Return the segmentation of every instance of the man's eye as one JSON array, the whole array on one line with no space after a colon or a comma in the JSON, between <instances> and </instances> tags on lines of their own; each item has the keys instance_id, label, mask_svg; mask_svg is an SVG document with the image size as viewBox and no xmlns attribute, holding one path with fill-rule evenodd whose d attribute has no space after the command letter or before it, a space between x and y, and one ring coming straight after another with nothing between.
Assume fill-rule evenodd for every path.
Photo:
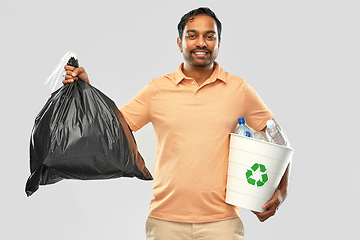
<instances>
[{"instance_id":1,"label":"man's eye","mask_svg":"<svg viewBox=\"0 0 360 240\"><path fill-rule=\"evenodd\" d=\"M195 38L195 35L188 35L188 38Z\"/></svg>"},{"instance_id":2,"label":"man's eye","mask_svg":"<svg viewBox=\"0 0 360 240\"><path fill-rule=\"evenodd\" d=\"M207 38L211 40L215 39L215 36L208 36Z\"/></svg>"}]
</instances>

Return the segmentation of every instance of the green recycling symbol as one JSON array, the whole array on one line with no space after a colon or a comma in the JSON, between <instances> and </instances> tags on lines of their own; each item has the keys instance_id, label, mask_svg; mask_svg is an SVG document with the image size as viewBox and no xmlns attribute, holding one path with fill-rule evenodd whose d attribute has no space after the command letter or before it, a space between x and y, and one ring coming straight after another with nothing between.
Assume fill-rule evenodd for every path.
<instances>
[{"instance_id":1,"label":"green recycling symbol","mask_svg":"<svg viewBox=\"0 0 360 240\"><path fill-rule=\"evenodd\" d=\"M248 183L255 186L260 187L264 186L269 180L268 176L266 172L267 170L265 166L261 164L257 163L256 163L251 167L250 171L249 168L246 173L246 178ZM261 175L261 179L256 180L253 178L252 178L257 171L259 171Z\"/></svg>"}]
</instances>

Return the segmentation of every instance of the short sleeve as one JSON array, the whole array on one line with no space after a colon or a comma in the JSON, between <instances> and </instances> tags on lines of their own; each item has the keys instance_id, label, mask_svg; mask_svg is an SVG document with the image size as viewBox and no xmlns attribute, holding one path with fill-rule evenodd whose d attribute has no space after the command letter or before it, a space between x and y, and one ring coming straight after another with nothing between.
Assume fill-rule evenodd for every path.
<instances>
[{"instance_id":1,"label":"short sleeve","mask_svg":"<svg viewBox=\"0 0 360 240\"><path fill-rule=\"evenodd\" d=\"M273 114L268 108L254 89L248 84L246 84L246 90L245 107L245 113L246 123L252 128L256 131L259 131L263 129L266 125L267 120L271 119L273 118Z\"/></svg>"},{"instance_id":2,"label":"short sleeve","mask_svg":"<svg viewBox=\"0 0 360 240\"><path fill-rule=\"evenodd\" d=\"M120 109L132 131L137 131L148 123L150 122L149 113L151 101L150 103L150 93L151 89L150 84L149 84L144 87L126 104L120 108Z\"/></svg>"}]
</instances>

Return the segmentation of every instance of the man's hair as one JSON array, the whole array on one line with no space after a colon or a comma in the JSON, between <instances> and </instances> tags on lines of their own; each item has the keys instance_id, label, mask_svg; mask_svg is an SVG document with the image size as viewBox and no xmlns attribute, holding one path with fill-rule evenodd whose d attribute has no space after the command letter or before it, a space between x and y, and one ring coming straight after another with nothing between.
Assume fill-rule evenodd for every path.
<instances>
[{"instance_id":1,"label":"man's hair","mask_svg":"<svg viewBox=\"0 0 360 240\"><path fill-rule=\"evenodd\" d=\"M221 37L222 24L221 23L215 14L212 10L206 7L200 7L189 12L183 16L178 24L178 30L180 41L182 38L183 32L186 25L189 20L193 20L195 16L200 15L206 15L212 17L216 22L218 32L219 40Z\"/></svg>"}]
</instances>

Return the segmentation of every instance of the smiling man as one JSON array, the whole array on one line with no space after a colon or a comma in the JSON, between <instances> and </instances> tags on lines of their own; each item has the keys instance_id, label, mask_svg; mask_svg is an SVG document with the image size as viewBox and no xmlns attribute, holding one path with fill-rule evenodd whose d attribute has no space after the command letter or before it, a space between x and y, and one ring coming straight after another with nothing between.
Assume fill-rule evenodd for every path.
<instances>
[{"instance_id":1,"label":"smiling man","mask_svg":"<svg viewBox=\"0 0 360 240\"><path fill-rule=\"evenodd\" d=\"M150 204L150 211L146 226L146 235L148 240L188 240L192 239L223 240L243 239L244 235L243 225L239 217L239 209L225 202L225 195L229 149L229 135L236 127L238 118L245 117L248 125L257 131L265 130L267 121L274 116L254 90L243 79L225 72L215 60L218 54L221 40L221 23L213 12L207 8L198 8L184 15L178 25L179 36L176 42L184 57L184 61L175 72L152 80L136 96L120 109L131 129L137 131L151 121L155 131L157 146L154 170L153 197ZM264 221L273 215L286 195L288 172L287 170L277 190L271 200L262 207L266 210L262 213L254 212L260 221ZM85 69L66 66L67 74L63 83L70 83L78 78L89 82Z\"/></svg>"}]
</instances>

